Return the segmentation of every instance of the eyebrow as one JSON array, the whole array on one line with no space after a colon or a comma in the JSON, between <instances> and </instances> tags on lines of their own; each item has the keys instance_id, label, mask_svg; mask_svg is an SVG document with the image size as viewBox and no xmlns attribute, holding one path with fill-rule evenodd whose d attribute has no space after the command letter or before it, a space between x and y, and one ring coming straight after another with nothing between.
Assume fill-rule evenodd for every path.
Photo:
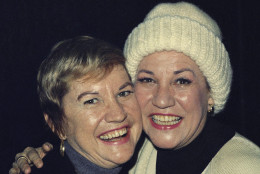
<instances>
[{"instance_id":1,"label":"eyebrow","mask_svg":"<svg viewBox=\"0 0 260 174\"><path fill-rule=\"evenodd\" d=\"M92 94L93 95L98 94L98 92L93 92L88 91L81 93L77 98L77 100L79 100L86 95Z\"/></svg>"},{"instance_id":2,"label":"eyebrow","mask_svg":"<svg viewBox=\"0 0 260 174\"><path fill-rule=\"evenodd\" d=\"M155 75L154 74L152 71L141 69L143 70L138 71L138 75L140 73L146 73L151 75Z\"/></svg>"},{"instance_id":3,"label":"eyebrow","mask_svg":"<svg viewBox=\"0 0 260 174\"><path fill-rule=\"evenodd\" d=\"M191 72L195 77L196 75L193 70L192 70L188 68L184 68L176 71L174 71L175 76L176 75L182 73L186 71L187 71ZM141 70L137 73L139 74L140 73L146 73L151 75L155 75L154 74L152 71L146 70Z\"/></svg>"},{"instance_id":4,"label":"eyebrow","mask_svg":"<svg viewBox=\"0 0 260 174\"><path fill-rule=\"evenodd\" d=\"M182 73L186 71L187 71L191 72L195 77L196 75L193 70L192 70L188 68L184 68L176 71L174 71L175 76L176 75Z\"/></svg>"},{"instance_id":5,"label":"eyebrow","mask_svg":"<svg viewBox=\"0 0 260 174\"><path fill-rule=\"evenodd\" d=\"M134 87L133 83L131 82L128 82L124 83L121 87L120 85L119 90L121 90L128 86Z\"/></svg>"}]
</instances>

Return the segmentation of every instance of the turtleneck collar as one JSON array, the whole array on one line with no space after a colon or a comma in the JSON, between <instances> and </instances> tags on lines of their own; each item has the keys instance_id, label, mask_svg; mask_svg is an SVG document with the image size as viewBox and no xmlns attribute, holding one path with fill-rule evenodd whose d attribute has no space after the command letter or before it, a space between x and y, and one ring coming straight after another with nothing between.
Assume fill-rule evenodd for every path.
<instances>
[{"instance_id":1,"label":"turtleneck collar","mask_svg":"<svg viewBox=\"0 0 260 174\"><path fill-rule=\"evenodd\" d=\"M91 162L76 151L73 149L67 141L64 142L65 146L65 151L70 160L74 166L77 174L113 174L117 174L120 172L121 168L122 167L118 167L111 169L103 168Z\"/></svg>"},{"instance_id":2,"label":"turtleneck collar","mask_svg":"<svg viewBox=\"0 0 260 174\"><path fill-rule=\"evenodd\" d=\"M172 150L158 149L156 169L157 173L163 173L165 174L170 173L187 174L194 173L192 174L202 173L211 160L216 154L223 145L234 136L235 132L224 125L217 122L214 118L208 117L207 121L204 128L198 137L192 142L188 145L180 149L176 150Z\"/></svg>"}]
</instances>

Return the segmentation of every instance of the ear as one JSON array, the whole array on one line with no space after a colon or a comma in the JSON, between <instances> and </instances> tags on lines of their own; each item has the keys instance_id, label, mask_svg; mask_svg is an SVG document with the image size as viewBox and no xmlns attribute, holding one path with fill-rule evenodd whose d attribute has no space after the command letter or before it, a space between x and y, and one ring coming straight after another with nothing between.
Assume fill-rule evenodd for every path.
<instances>
[{"instance_id":1,"label":"ear","mask_svg":"<svg viewBox=\"0 0 260 174\"><path fill-rule=\"evenodd\" d=\"M214 106L214 99L210 96L208 99L208 111L211 111L213 106Z\"/></svg>"},{"instance_id":2,"label":"ear","mask_svg":"<svg viewBox=\"0 0 260 174\"><path fill-rule=\"evenodd\" d=\"M46 122L54 134L55 132L56 134L54 124L53 123L51 119L50 120L48 114L44 113L44 118ZM60 133L58 133L59 138L63 140L66 140L66 136L65 136Z\"/></svg>"},{"instance_id":3,"label":"ear","mask_svg":"<svg viewBox=\"0 0 260 174\"><path fill-rule=\"evenodd\" d=\"M48 114L44 113L44 117L45 121L48 125L54 134L55 130L54 126L52 122L49 118Z\"/></svg>"}]
</instances>

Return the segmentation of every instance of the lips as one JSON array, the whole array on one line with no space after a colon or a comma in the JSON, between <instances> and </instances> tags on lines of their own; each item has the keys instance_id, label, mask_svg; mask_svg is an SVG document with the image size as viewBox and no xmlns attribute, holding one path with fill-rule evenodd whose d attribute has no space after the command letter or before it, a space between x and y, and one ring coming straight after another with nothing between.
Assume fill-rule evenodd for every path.
<instances>
[{"instance_id":1,"label":"lips","mask_svg":"<svg viewBox=\"0 0 260 174\"><path fill-rule=\"evenodd\" d=\"M177 127L181 124L182 119L183 118L175 115L167 114L168 115L164 114L151 114L150 119L152 126L158 129L163 130L173 129Z\"/></svg>"},{"instance_id":2,"label":"lips","mask_svg":"<svg viewBox=\"0 0 260 174\"><path fill-rule=\"evenodd\" d=\"M115 129L111 130L101 134L99 137L99 139L106 143L115 144L119 144L127 142L129 139L130 131L129 127L125 126L117 129Z\"/></svg>"}]
</instances>

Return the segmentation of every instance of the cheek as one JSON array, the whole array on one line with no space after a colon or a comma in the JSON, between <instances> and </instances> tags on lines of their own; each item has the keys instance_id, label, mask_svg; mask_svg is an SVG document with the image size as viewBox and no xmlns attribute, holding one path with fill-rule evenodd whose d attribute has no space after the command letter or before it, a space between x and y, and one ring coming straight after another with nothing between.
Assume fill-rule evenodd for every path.
<instances>
[{"instance_id":1,"label":"cheek","mask_svg":"<svg viewBox=\"0 0 260 174\"><path fill-rule=\"evenodd\" d=\"M201 110L205 110L202 108L207 107L207 96L205 92L195 89L196 90L187 91L179 94L176 98L180 104L187 112L192 111L197 111L204 112Z\"/></svg>"},{"instance_id":2,"label":"cheek","mask_svg":"<svg viewBox=\"0 0 260 174\"><path fill-rule=\"evenodd\" d=\"M147 108L147 104L149 100L150 97L148 96L150 95L148 91L146 90L144 90L137 85L135 88L135 94L137 99L137 103L138 102L141 114L142 126L144 130L145 130L147 126L145 125L147 125L146 121L148 120L146 119L145 118L145 108Z\"/></svg>"},{"instance_id":3,"label":"cheek","mask_svg":"<svg viewBox=\"0 0 260 174\"><path fill-rule=\"evenodd\" d=\"M134 99L129 101L126 103L124 103L123 107L125 112L127 113L129 118L133 120L135 123L136 124L140 124L141 122L141 110L137 100L135 96Z\"/></svg>"},{"instance_id":4,"label":"cheek","mask_svg":"<svg viewBox=\"0 0 260 174\"><path fill-rule=\"evenodd\" d=\"M152 91L147 89L145 89L141 87L138 84L135 89L135 92L138 103L141 109L142 112L145 108L145 107L149 101L152 95Z\"/></svg>"},{"instance_id":5,"label":"cheek","mask_svg":"<svg viewBox=\"0 0 260 174\"><path fill-rule=\"evenodd\" d=\"M67 128L67 132L71 135L80 135L84 132L93 132L92 135L97 127L98 127L99 119L99 118L94 116L94 114L96 115L99 113L83 112L75 112L74 114L70 115L70 116L67 120L68 124Z\"/></svg>"},{"instance_id":6,"label":"cheek","mask_svg":"<svg viewBox=\"0 0 260 174\"><path fill-rule=\"evenodd\" d=\"M197 102L198 102L197 98L198 100L198 97L196 93L192 91L186 91L188 92L183 92L176 96L176 99L178 102L179 103L185 108L187 109L190 108L194 108Z\"/></svg>"}]
</instances>

